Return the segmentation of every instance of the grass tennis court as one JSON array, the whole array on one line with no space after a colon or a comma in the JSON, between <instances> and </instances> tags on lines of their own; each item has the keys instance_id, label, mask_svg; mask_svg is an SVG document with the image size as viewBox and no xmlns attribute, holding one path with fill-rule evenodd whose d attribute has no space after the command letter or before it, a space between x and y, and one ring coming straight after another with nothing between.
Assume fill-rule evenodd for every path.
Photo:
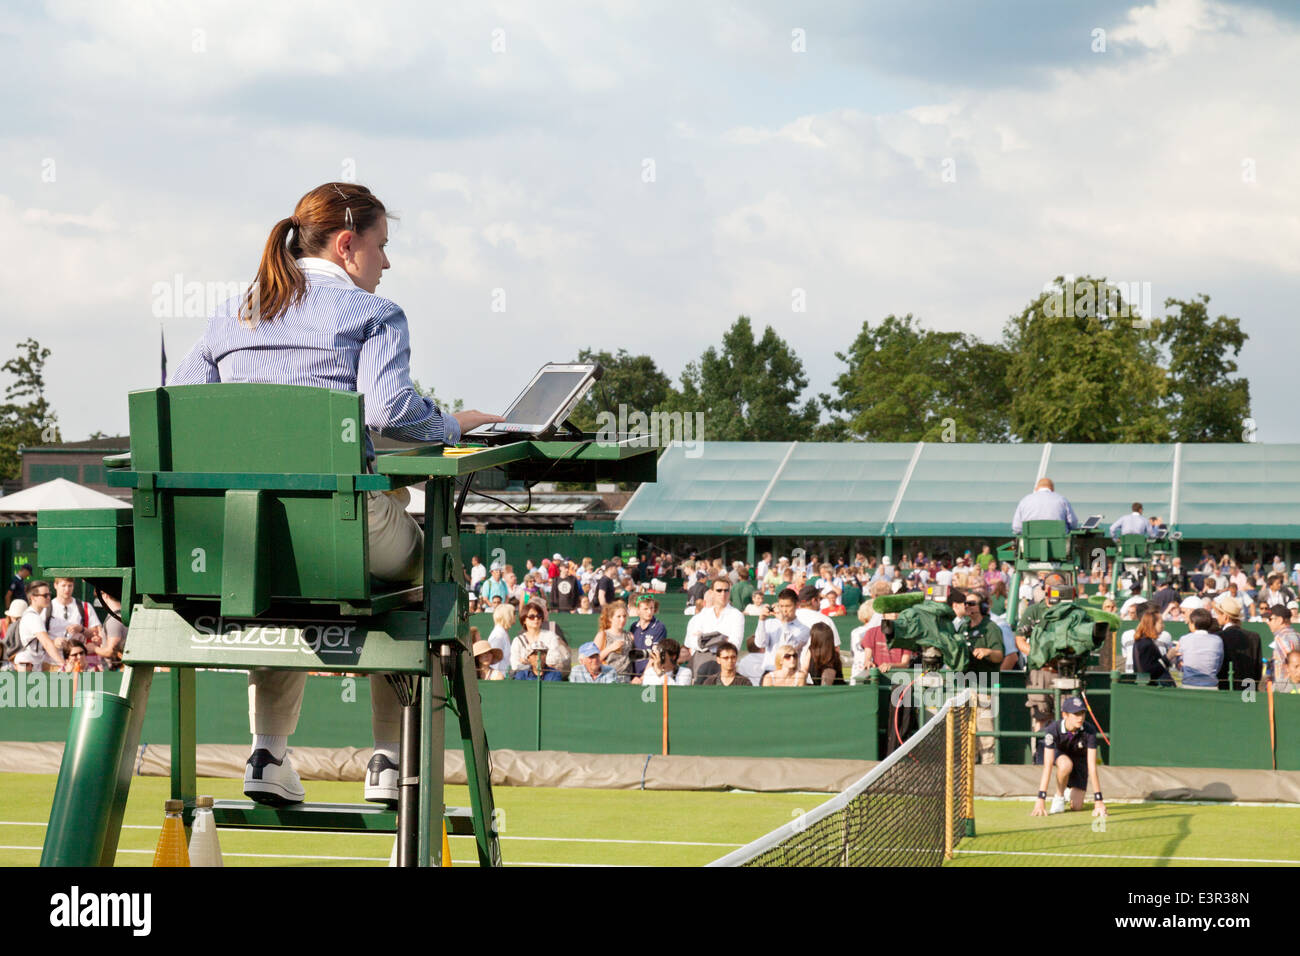
<instances>
[{"instance_id":1,"label":"grass tennis court","mask_svg":"<svg viewBox=\"0 0 1300 956\"><path fill-rule=\"evenodd\" d=\"M775 828L828 799L828 795L554 789L496 787L494 793L503 817L502 850L506 865L696 866L709 862ZM1103 832L1096 830L1089 812L1030 819L1031 801L976 801L977 837L961 842L954 866L1053 866L1300 865L1300 807L1163 804L1113 804ZM394 840L391 835L256 832L221 830L220 839L227 866L385 866ZM4 774L0 806L0 866L35 866L38 862L55 783L53 775ZM133 784L118 856L119 866L149 866L169 785L166 778L137 778ZM308 782L308 798L315 801L351 802L359 799L359 783ZM239 780L203 778L198 791L222 798L241 798ZM476 860L472 838L452 837L453 862L472 865ZM447 802L464 806L468 798L464 787L448 787Z\"/></svg>"}]
</instances>

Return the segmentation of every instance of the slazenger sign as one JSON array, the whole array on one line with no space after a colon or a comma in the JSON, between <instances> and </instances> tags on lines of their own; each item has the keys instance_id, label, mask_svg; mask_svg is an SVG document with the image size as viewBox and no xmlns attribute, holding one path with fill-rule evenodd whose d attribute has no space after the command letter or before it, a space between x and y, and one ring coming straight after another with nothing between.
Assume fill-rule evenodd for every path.
<instances>
[{"instance_id":1,"label":"slazenger sign","mask_svg":"<svg viewBox=\"0 0 1300 956\"><path fill-rule=\"evenodd\" d=\"M195 628L190 637L191 644L199 648L223 648L235 645L269 653L300 653L318 655L343 655L354 656L359 648L352 646L352 634L356 627L327 622L296 622L292 624L277 624L273 623L250 625L246 622L233 621L227 622L217 617L200 617L195 620Z\"/></svg>"}]
</instances>

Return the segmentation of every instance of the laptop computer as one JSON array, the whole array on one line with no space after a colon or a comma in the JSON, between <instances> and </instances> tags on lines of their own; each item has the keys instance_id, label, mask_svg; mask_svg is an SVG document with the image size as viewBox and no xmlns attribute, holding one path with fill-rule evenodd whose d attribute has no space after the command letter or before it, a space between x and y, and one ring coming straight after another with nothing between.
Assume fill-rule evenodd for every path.
<instances>
[{"instance_id":1,"label":"laptop computer","mask_svg":"<svg viewBox=\"0 0 1300 956\"><path fill-rule=\"evenodd\" d=\"M578 403L604 372L599 363L577 364L548 363L542 366L504 413L504 422L483 425L463 435L461 441L497 444L554 437Z\"/></svg>"}]
</instances>

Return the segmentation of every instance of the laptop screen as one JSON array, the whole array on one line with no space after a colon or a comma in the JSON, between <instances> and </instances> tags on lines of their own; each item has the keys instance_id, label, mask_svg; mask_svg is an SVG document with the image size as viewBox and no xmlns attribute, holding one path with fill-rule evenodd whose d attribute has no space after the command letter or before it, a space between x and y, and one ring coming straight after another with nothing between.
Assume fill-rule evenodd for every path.
<instances>
[{"instance_id":1,"label":"laptop screen","mask_svg":"<svg viewBox=\"0 0 1300 956\"><path fill-rule=\"evenodd\" d=\"M505 416L507 422L515 424L539 425L546 423L566 401L588 374L581 370L546 370L540 376L517 401Z\"/></svg>"}]
</instances>

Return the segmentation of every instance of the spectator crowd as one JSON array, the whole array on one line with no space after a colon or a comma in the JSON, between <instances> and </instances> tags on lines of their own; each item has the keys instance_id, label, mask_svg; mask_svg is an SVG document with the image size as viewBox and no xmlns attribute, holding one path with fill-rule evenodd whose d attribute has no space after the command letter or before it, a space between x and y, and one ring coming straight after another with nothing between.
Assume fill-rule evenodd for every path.
<instances>
[{"instance_id":1,"label":"spectator crowd","mask_svg":"<svg viewBox=\"0 0 1300 956\"><path fill-rule=\"evenodd\" d=\"M933 585L948 589L959 629L972 628L977 670L1019 669L1023 655L1007 622L1011 565L998 562L987 544L979 552L939 558L918 552L893 559L860 554L823 561L816 555L764 556L754 565L691 556L678 561L666 552L601 562L551 555L517 568L501 561L486 567L476 555L465 569L470 611L492 614L492 629L485 640L475 632L475 653L483 679L564 680L581 683L720 684L727 686L824 686L913 664L910 653L890 649L873 600L885 594L918 591ZM1300 693L1300 637L1292 626L1300 615L1300 562L1288 569L1280 557L1248 564L1206 553L1188 570L1178 556L1154 567L1151 582L1123 577L1113 595L1100 564L1079 579L1097 583L1106 609L1122 618L1117 654L1124 672L1149 675L1151 682L1189 687L1241 687L1271 678L1277 691ZM74 598L75 580L36 581L26 565L9 582L0 623L0 668L24 671L76 671L120 668L126 633L111 595L92 603ZM670 582L684 593L688 622L683 642L673 641L658 614ZM561 622L570 614L597 615L596 636L573 651ZM1021 613L1044 599L1044 575L1022 580L1017 597ZM832 619L848 615L855 605L858 624L845 643ZM1170 620L1186 624L1189 633L1174 641L1165 626ZM1266 623L1271 640L1242 624Z\"/></svg>"},{"instance_id":2,"label":"spectator crowd","mask_svg":"<svg viewBox=\"0 0 1300 956\"><path fill-rule=\"evenodd\" d=\"M76 580L57 576L52 582L31 578L31 565L24 565L15 573L6 591L4 600L5 614L0 623L0 669L24 672L74 672L106 670L120 668L127 630L116 612L121 608L109 595L102 595L105 618L103 622L93 603L75 598Z\"/></svg>"},{"instance_id":3,"label":"spectator crowd","mask_svg":"<svg viewBox=\"0 0 1300 956\"><path fill-rule=\"evenodd\" d=\"M873 600L885 594L947 588L958 630L970 632L975 671L1022 669L1024 654L1007 622L1012 569L984 545L979 552L939 558L920 551L893 559L865 555L824 561L816 555L764 556L754 565L691 556L679 561L664 553L602 562L560 556L526 561L522 572L500 561L488 568L475 556L466 570L471 611L491 612L494 625L479 657L481 667L506 679L612 683L723 684L727 686L825 686L913 664L910 653L890 649ZM1267 568L1257 561L1248 569L1226 556L1217 560L1205 553L1193 572L1184 571L1180 558L1155 566L1153 582L1121 578L1115 595L1102 564L1079 575L1079 584L1095 583L1106 608L1132 625L1121 628L1119 656L1127 673L1150 673L1155 681L1191 687L1224 687L1272 678L1278 691L1300 693L1300 642L1289 622L1300 615L1300 563L1288 572L1277 558ZM686 633L681 644L669 638L660 616L660 598L670 584L685 593ZM595 638L573 651L563 631L567 614L599 615ZM1016 597L1021 613L1044 600L1045 575L1023 579ZM833 622L854 605L859 626L844 640ZM1190 632L1174 642L1162 622L1183 621ZM1274 636L1269 643L1242 622L1267 623ZM1142 599L1143 585L1155 593Z\"/></svg>"}]
</instances>

